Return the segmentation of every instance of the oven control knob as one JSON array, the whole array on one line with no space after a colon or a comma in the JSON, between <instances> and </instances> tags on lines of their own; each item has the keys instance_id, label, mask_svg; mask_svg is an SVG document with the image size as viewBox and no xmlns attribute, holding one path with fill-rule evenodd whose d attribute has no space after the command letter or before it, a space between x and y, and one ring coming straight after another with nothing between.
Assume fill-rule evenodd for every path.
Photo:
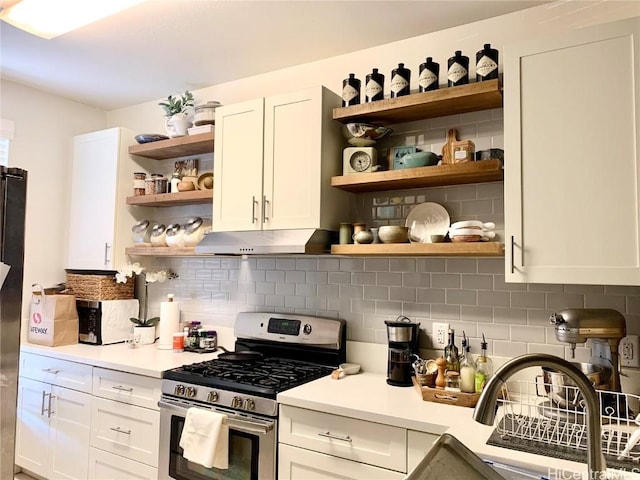
<instances>
[{"instance_id":1,"label":"oven control knob","mask_svg":"<svg viewBox=\"0 0 640 480\"><path fill-rule=\"evenodd\" d=\"M208 393L207 400L210 403L214 403L218 401L219 395L218 397L218 392L214 391L211 391Z\"/></svg>"},{"instance_id":2,"label":"oven control knob","mask_svg":"<svg viewBox=\"0 0 640 480\"><path fill-rule=\"evenodd\" d=\"M308 335L312 332L312 328L310 324L305 324L303 328L303 333L307 335Z\"/></svg>"},{"instance_id":3,"label":"oven control knob","mask_svg":"<svg viewBox=\"0 0 640 480\"><path fill-rule=\"evenodd\" d=\"M175 389L174 390L175 395L182 396L186 395L185 394L185 386L183 385L176 385Z\"/></svg>"},{"instance_id":4,"label":"oven control knob","mask_svg":"<svg viewBox=\"0 0 640 480\"><path fill-rule=\"evenodd\" d=\"M190 386L186 388L186 396L190 398L192 398L196 396L196 392L197 392L196 388Z\"/></svg>"},{"instance_id":5,"label":"oven control knob","mask_svg":"<svg viewBox=\"0 0 640 480\"><path fill-rule=\"evenodd\" d=\"M243 401L241 397L237 396L232 398L231 407L236 408L240 408L242 407Z\"/></svg>"},{"instance_id":6,"label":"oven control knob","mask_svg":"<svg viewBox=\"0 0 640 480\"><path fill-rule=\"evenodd\" d=\"M244 409L250 411L255 409L255 402L251 399L246 399L244 402Z\"/></svg>"}]
</instances>

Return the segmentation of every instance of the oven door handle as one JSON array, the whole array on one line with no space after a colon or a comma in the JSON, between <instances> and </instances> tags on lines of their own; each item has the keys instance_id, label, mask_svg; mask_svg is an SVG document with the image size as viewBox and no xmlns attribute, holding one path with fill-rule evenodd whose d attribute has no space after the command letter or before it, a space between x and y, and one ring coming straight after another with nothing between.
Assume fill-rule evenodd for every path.
<instances>
[{"instance_id":1,"label":"oven door handle","mask_svg":"<svg viewBox=\"0 0 640 480\"><path fill-rule=\"evenodd\" d=\"M270 421L254 420L254 421L238 415L229 414L225 413L227 417L224 422L229 426L246 432L260 434L265 434L273 430L275 422ZM165 409L177 413L182 416L185 416L188 407L164 400L158 401L158 405L161 409Z\"/></svg>"}]
</instances>

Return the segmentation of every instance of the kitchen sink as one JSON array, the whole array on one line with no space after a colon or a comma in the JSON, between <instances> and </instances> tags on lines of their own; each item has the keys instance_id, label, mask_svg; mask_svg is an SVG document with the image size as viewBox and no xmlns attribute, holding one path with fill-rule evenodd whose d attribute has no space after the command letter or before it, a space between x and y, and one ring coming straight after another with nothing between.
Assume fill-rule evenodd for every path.
<instances>
[{"instance_id":1,"label":"kitchen sink","mask_svg":"<svg viewBox=\"0 0 640 480\"><path fill-rule=\"evenodd\" d=\"M547 480L551 478L548 469L538 468L529 465L525 466L519 464L515 465L501 460L483 457L483 461L493 469L505 480L521 480L530 479Z\"/></svg>"}]
</instances>

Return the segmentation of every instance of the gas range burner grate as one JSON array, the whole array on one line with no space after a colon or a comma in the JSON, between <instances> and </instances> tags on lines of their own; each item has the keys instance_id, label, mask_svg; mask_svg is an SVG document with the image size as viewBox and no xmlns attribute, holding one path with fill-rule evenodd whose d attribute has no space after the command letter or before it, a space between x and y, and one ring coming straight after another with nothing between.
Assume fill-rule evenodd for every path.
<instances>
[{"instance_id":1,"label":"gas range burner grate","mask_svg":"<svg viewBox=\"0 0 640 480\"><path fill-rule=\"evenodd\" d=\"M331 367L295 360L272 357L254 360L240 361L233 361L218 359L182 366L167 372L165 377L194 384L213 386L221 386L240 390L244 387L255 387L261 390L270 390L276 393L330 374L333 369Z\"/></svg>"}]
</instances>

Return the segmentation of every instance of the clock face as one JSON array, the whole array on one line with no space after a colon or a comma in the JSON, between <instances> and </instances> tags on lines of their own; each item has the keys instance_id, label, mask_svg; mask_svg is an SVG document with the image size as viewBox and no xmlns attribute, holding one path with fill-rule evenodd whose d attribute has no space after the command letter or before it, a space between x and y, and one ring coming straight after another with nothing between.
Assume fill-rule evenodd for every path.
<instances>
[{"instance_id":1,"label":"clock face","mask_svg":"<svg viewBox=\"0 0 640 480\"><path fill-rule=\"evenodd\" d=\"M357 172L361 172L365 171L371 167L372 161L371 156L365 152L360 151L353 154L350 159L350 164L353 170Z\"/></svg>"}]
</instances>

